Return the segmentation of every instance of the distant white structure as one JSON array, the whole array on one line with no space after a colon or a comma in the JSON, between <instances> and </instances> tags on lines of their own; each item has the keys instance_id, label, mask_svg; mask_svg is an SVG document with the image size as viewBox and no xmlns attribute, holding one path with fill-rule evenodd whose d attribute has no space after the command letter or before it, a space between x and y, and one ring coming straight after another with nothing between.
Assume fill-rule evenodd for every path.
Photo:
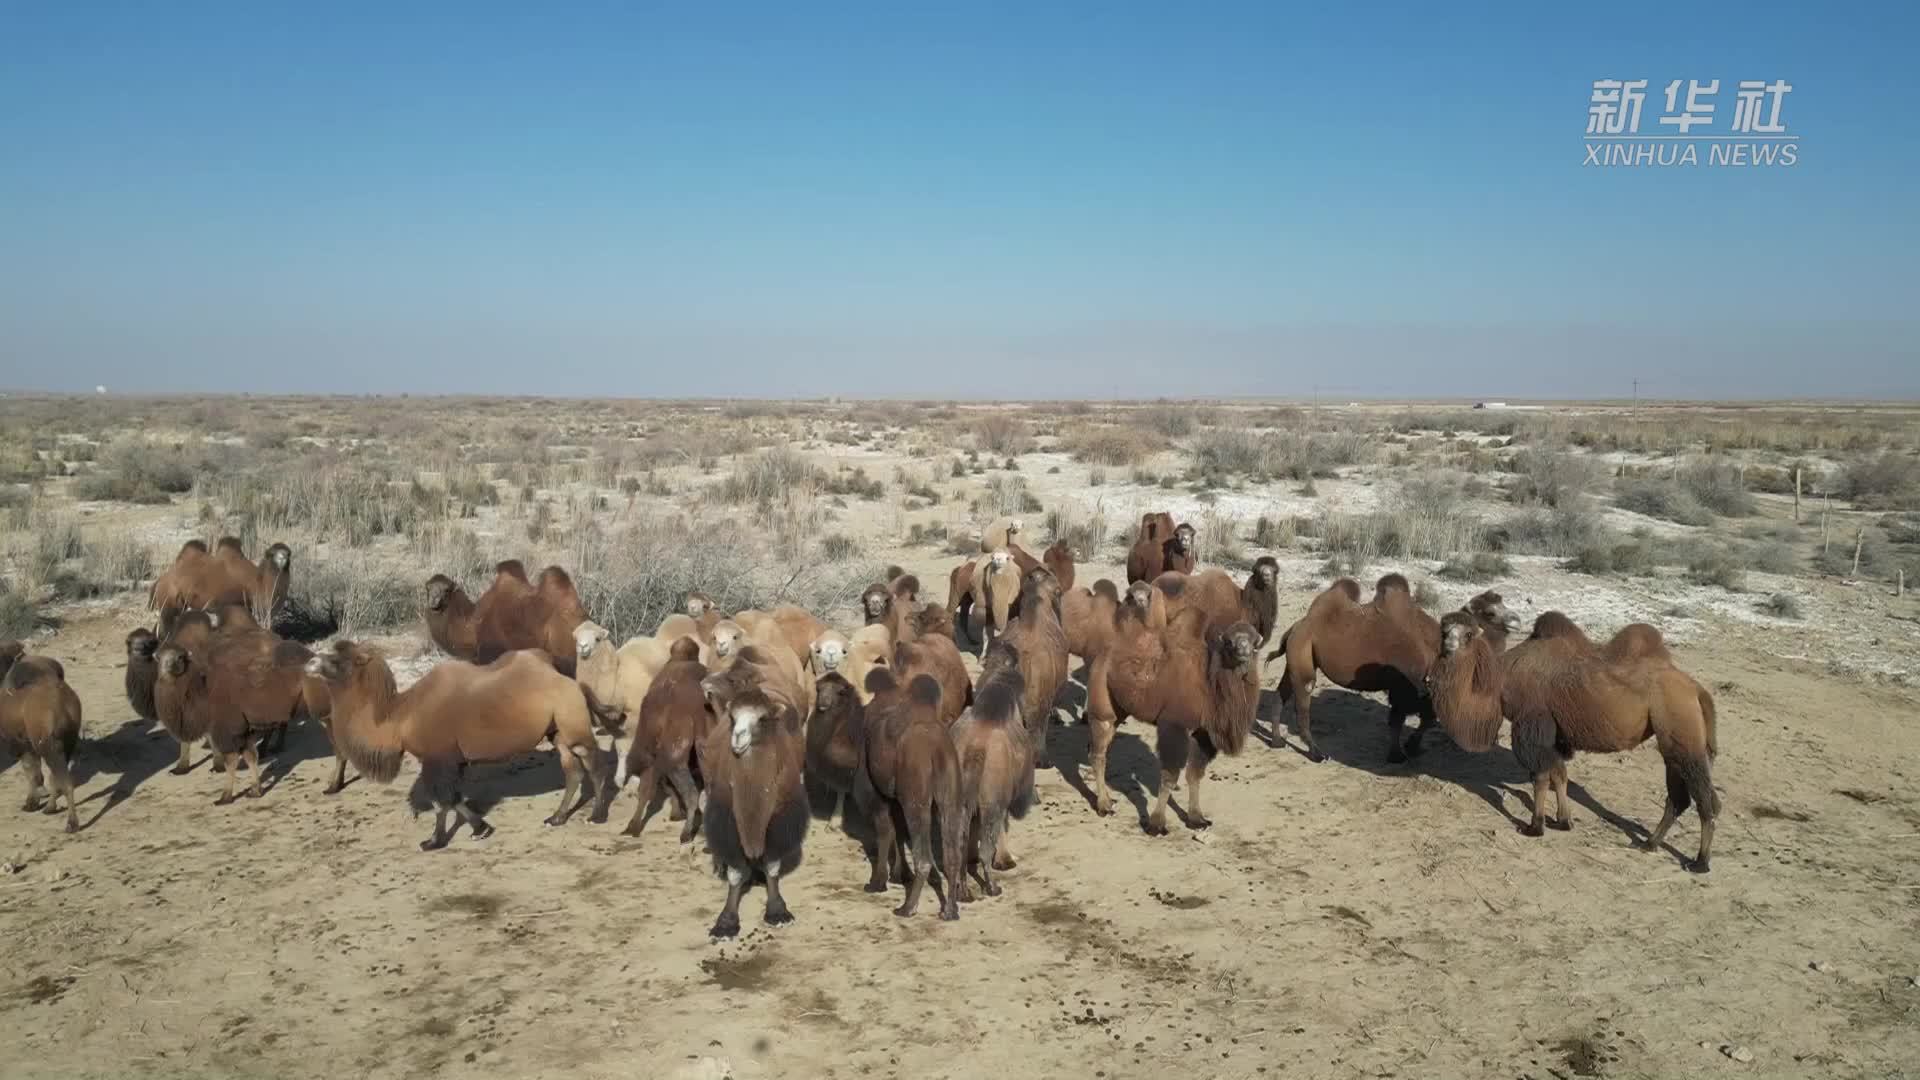
<instances>
[{"instance_id":1,"label":"distant white structure","mask_svg":"<svg viewBox=\"0 0 1920 1080\"><path fill-rule=\"evenodd\" d=\"M96 385L95 389L96 395L105 395L108 389L103 385Z\"/></svg>"},{"instance_id":2,"label":"distant white structure","mask_svg":"<svg viewBox=\"0 0 1920 1080\"><path fill-rule=\"evenodd\" d=\"M1482 401L1475 404L1474 409L1504 409L1508 408L1507 402L1502 401Z\"/></svg>"}]
</instances>

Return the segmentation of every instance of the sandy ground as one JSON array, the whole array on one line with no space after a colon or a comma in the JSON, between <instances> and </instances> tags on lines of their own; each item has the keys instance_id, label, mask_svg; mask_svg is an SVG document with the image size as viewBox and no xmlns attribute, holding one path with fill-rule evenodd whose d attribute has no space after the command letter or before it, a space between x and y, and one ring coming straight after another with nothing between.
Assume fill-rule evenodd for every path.
<instances>
[{"instance_id":1,"label":"sandy ground","mask_svg":"<svg viewBox=\"0 0 1920 1080\"><path fill-rule=\"evenodd\" d=\"M889 914L899 898L866 895L861 850L836 824L817 823L786 893L799 921L774 932L758 924L762 893L749 894L742 938L722 946L706 936L724 889L662 813L638 841L617 836L632 796L615 803L612 824L542 828L560 786L550 755L474 770L469 789L494 807L495 836L421 854L430 819L411 817L404 791L356 781L337 797L321 795L331 759L318 729L296 730L263 799L217 809L215 774L167 775L174 743L134 721L121 693L120 640L136 613L93 607L38 647L64 660L87 713L80 834L69 839L52 816L0 814L0 1026L10 1033L0 1065L6 1077L242 1076L927 1077L1235 1077L1905 1076L1920 1074L1920 806L1912 788L1920 737L1913 691L1783 658L1779 644L1705 631L1685 635L1677 656L1719 699L1723 814L1711 876L1686 874L1675 850L1642 854L1626 846L1657 819L1664 786L1654 751L1575 760L1576 831L1528 840L1514 826L1528 812L1525 777L1505 752L1467 756L1438 735L1415 767L1386 766L1382 704L1322 686L1315 711L1326 764L1258 742L1216 766L1208 797L1213 829L1150 839L1139 826L1157 772L1144 728L1124 726L1109 763L1120 812L1098 819L1077 787L1087 729L1055 724L1040 805L1011 835L1020 862L1001 897L968 905L959 923L939 923L931 897L911 920ZM939 583L950 560L922 552L908 567ZM1698 837L1689 815L1669 840L1690 855ZM9 767L0 788L11 811L26 783ZM1308 592L1283 595L1283 622L1305 609Z\"/></svg>"}]
</instances>

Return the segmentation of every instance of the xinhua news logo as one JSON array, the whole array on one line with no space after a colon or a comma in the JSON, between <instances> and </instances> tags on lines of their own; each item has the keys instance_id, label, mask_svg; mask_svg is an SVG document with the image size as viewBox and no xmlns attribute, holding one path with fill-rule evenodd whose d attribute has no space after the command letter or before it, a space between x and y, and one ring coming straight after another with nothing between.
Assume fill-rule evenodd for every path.
<instances>
[{"instance_id":1,"label":"xinhua news logo","mask_svg":"<svg viewBox=\"0 0 1920 1080\"><path fill-rule=\"evenodd\" d=\"M1784 118L1784 103L1794 87L1785 81L1740 81L1733 93L1730 122L1723 129L1715 126L1721 81L1671 80L1664 88L1664 109L1645 134L1641 122L1649 80L1595 79L1588 105L1583 167L1645 167L1678 166L1790 167L1798 164L1798 135L1790 132Z\"/></svg>"}]
</instances>

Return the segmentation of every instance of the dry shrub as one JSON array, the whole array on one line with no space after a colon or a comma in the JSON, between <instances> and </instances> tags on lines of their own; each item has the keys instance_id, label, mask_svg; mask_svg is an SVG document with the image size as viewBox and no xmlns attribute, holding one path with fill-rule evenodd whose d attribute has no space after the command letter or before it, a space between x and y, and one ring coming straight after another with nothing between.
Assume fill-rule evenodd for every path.
<instances>
[{"instance_id":1,"label":"dry shrub","mask_svg":"<svg viewBox=\"0 0 1920 1080\"><path fill-rule=\"evenodd\" d=\"M973 425L973 434L976 445L980 450L997 456L1014 455L1025 453L1032 448L1032 437L1025 422L1013 416L1002 413L994 413L977 419Z\"/></svg>"},{"instance_id":2,"label":"dry shrub","mask_svg":"<svg viewBox=\"0 0 1920 1080\"><path fill-rule=\"evenodd\" d=\"M1508 489L1510 500L1520 503L1536 503L1551 508L1571 507L1582 501L1587 491L1599 481L1602 467L1592 459L1561 451L1529 448L1516 455L1509 464L1516 477Z\"/></svg>"},{"instance_id":3,"label":"dry shrub","mask_svg":"<svg viewBox=\"0 0 1920 1080\"><path fill-rule=\"evenodd\" d=\"M1911 455L1888 450L1875 455L1857 458L1843 465L1831 480L1832 494L1864 506L1909 508L1920 502L1920 460Z\"/></svg>"},{"instance_id":4,"label":"dry shrub","mask_svg":"<svg viewBox=\"0 0 1920 1080\"><path fill-rule=\"evenodd\" d=\"M1776 592L1756 603L1755 607L1758 612L1777 618L1797 620L1804 618L1804 610L1798 598L1788 593Z\"/></svg>"},{"instance_id":5,"label":"dry shrub","mask_svg":"<svg viewBox=\"0 0 1920 1080\"><path fill-rule=\"evenodd\" d=\"M1450 559L1436 571L1437 575L1448 580L1482 582L1509 575L1513 569L1512 563L1504 556L1496 552L1487 551Z\"/></svg>"},{"instance_id":6,"label":"dry shrub","mask_svg":"<svg viewBox=\"0 0 1920 1080\"><path fill-rule=\"evenodd\" d=\"M1616 483L1615 504L1625 510L1686 525L1701 526L1712 524L1712 516L1689 491L1672 480L1644 477L1640 478L1623 478Z\"/></svg>"},{"instance_id":7,"label":"dry shrub","mask_svg":"<svg viewBox=\"0 0 1920 1080\"><path fill-rule=\"evenodd\" d=\"M1077 427L1061 439L1060 446L1076 460L1090 464L1117 467L1134 467L1165 445L1152 434L1129 427L1110 425L1092 427Z\"/></svg>"},{"instance_id":8,"label":"dry shrub","mask_svg":"<svg viewBox=\"0 0 1920 1080\"><path fill-rule=\"evenodd\" d=\"M816 489L825 488L828 478L823 471L798 452L782 447L767 450L737 462L730 473L718 484L706 489L709 498L727 505L759 504L783 498L791 491L804 488Z\"/></svg>"},{"instance_id":9,"label":"dry shrub","mask_svg":"<svg viewBox=\"0 0 1920 1080\"><path fill-rule=\"evenodd\" d=\"M1697 503L1716 514L1732 517L1749 516L1755 512L1755 502L1750 492L1746 490L1740 468L1725 461L1702 459L1679 469L1678 483Z\"/></svg>"}]
</instances>

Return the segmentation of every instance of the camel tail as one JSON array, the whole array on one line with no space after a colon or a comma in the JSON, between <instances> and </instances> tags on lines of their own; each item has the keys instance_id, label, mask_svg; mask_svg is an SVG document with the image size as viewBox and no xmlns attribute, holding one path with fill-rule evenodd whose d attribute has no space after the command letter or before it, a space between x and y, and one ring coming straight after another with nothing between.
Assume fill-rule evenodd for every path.
<instances>
[{"instance_id":1,"label":"camel tail","mask_svg":"<svg viewBox=\"0 0 1920 1080\"><path fill-rule=\"evenodd\" d=\"M1704 721L1706 750L1710 760L1717 756L1716 706L1710 692L1703 687L1699 687L1697 693Z\"/></svg>"}]
</instances>

